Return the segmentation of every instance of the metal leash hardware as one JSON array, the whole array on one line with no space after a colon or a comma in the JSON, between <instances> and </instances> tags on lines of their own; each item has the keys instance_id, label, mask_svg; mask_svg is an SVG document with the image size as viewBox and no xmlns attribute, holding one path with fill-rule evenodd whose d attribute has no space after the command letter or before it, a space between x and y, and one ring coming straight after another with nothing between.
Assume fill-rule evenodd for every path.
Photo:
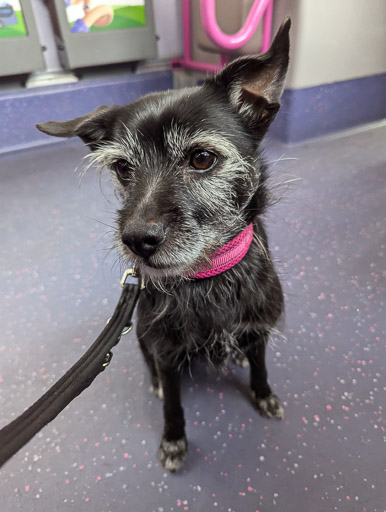
<instances>
[{"instance_id":1,"label":"metal leash hardware","mask_svg":"<svg viewBox=\"0 0 386 512\"><path fill-rule=\"evenodd\" d=\"M123 288L125 284L128 277L129 276L136 278L141 281L140 282L140 288L142 291L145 287L145 285L144 278L140 275L138 271L135 267L132 267L128 269L123 273L120 283L121 283L121 287Z\"/></svg>"},{"instance_id":2,"label":"metal leash hardware","mask_svg":"<svg viewBox=\"0 0 386 512\"><path fill-rule=\"evenodd\" d=\"M140 290L143 290L145 287L144 279L138 272L134 267L130 267L132 268L126 269L121 278L120 283L122 288L125 286L127 278L130 276L136 278L140 281ZM101 364L104 370L110 363L114 354L110 351L105 355L105 361ZM133 323L131 321L130 324L125 327L118 339L117 342L118 343L121 337L127 334L131 331L133 327ZM106 326L109 323L112 317L109 317L106 322Z\"/></svg>"}]
</instances>

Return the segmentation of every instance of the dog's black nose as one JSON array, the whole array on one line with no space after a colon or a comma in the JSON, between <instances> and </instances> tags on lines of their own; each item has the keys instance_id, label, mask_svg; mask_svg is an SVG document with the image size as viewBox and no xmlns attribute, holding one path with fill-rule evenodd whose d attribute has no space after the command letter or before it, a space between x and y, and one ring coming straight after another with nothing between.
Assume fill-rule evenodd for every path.
<instances>
[{"instance_id":1,"label":"dog's black nose","mask_svg":"<svg viewBox=\"0 0 386 512\"><path fill-rule=\"evenodd\" d=\"M157 249L164 241L166 237L166 227L161 223L137 223L126 226L122 234L122 241L132 252L141 257L148 258L155 253Z\"/></svg>"}]
</instances>

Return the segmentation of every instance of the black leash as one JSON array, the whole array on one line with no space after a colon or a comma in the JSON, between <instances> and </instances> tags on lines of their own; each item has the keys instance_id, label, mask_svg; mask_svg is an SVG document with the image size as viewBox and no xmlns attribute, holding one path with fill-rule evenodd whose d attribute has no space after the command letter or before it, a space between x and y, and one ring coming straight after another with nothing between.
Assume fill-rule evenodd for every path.
<instances>
[{"instance_id":1,"label":"black leash","mask_svg":"<svg viewBox=\"0 0 386 512\"><path fill-rule=\"evenodd\" d=\"M111 349L118 343L122 335L132 329L132 317L140 292L143 287L143 281L136 284L126 283L128 275L138 277L133 268L125 272L121 282L123 290L118 303L112 316L99 336L83 356L39 399L21 415L0 430L0 467L31 439L38 432L58 415L67 405L92 383L95 378L107 367L112 357Z\"/></svg>"}]
</instances>

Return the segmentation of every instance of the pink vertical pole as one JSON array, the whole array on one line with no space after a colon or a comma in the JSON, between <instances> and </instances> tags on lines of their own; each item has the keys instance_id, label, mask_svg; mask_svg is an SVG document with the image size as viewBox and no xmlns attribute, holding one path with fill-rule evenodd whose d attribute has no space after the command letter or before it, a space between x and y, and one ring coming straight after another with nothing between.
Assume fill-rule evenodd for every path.
<instances>
[{"instance_id":1,"label":"pink vertical pole","mask_svg":"<svg viewBox=\"0 0 386 512\"><path fill-rule=\"evenodd\" d=\"M186 67L200 71L216 73L221 67L218 65L202 62L196 62L191 59L191 28L190 5L190 0L182 0L182 11L183 33L183 47L184 55L182 59L172 59L171 64L172 68L177 69L182 67Z\"/></svg>"},{"instance_id":2,"label":"pink vertical pole","mask_svg":"<svg viewBox=\"0 0 386 512\"><path fill-rule=\"evenodd\" d=\"M220 56L220 66L223 67L228 64L229 60L229 56L227 54L221 53Z\"/></svg>"}]
</instances>

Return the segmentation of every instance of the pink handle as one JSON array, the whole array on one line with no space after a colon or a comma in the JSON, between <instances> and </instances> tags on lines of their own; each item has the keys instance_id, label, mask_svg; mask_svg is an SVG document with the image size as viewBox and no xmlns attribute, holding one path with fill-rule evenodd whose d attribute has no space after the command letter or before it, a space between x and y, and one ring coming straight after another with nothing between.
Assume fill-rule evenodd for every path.
<instances>
[{"instance_id":1,"label":"pink handle","mask_svg":"<svg viewBox=\"0 0 386 512\"><path fill-rule=\"evenodd\" d=\"M260 21L266 9L271 10L272 0L255 0L251 8L243 27L236 33L231 35L225 34L220 28L217 23L215 9L215 0L200 0L200 4L202 23L206 33L212 42L224 49L231 50L235 50L246 44L252 37L255 32Z\"/></svg>"}]
</instances>

